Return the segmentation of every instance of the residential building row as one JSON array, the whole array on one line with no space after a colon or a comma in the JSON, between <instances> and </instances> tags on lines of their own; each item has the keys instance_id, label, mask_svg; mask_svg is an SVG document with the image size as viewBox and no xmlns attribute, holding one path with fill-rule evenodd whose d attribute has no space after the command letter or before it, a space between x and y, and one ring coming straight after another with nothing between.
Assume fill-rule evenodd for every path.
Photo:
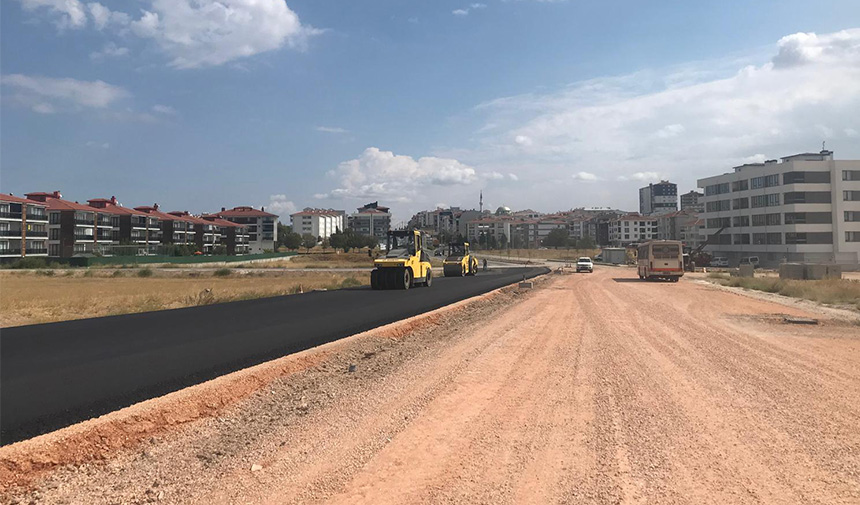
<instances>
[{"instance_id":1,"label":"residential building row","mask_svg":"<svg viewBox=\"0 0 860 505\"><path fill-rule=\"evenodd\" d=\"M817 153L802 153L760 163L751 163L734 167L732 172L699 179L698 186L704 189L702 218L708 235L718 234L705 249L713 255L727 258L736 264L743 257L757 256L761 264L771 267L783 262L839 263L845 265L857 265L860 258L860 160L835 160L832 151L824 150Z\"/></svg>"},{"instance_id":2,"label":"residential building row","mask_svg":"<svg viewBox=\"0 0 860 505\"><path fill-rule=\"evenodd\" d=\"M44 256L58 258L99 255L142 255L163 253L167 245L186 245L205 255L222 250L227 254L236 255L274 250L277 239L277 216L251 207L222 208L221 212L195 216L185 211L162 212L156 203L151 206L127 207L120 205L115 197L89 199L86 204L64 199L59 191L27 193L24 197L0 194L0 256L6 260L27 256Z\"/></svg>"},{"instance_id":3,"label":"residential building row","mask_svg":"<svg viewBox=\"0 0 860 505\"><path fill-rule=\"evenodd\" d=\"M384 243L388 232L391 228L391 214L389 208L381 205L377 202L372 202L356 209L356 212L349 215L343 210L306 208L291 215L291 226L293 231L302 235L309 234L322 240L328 238L335 232L350 229L361 235L374 236L380 243Z\"/></svg>"}]
</instances>

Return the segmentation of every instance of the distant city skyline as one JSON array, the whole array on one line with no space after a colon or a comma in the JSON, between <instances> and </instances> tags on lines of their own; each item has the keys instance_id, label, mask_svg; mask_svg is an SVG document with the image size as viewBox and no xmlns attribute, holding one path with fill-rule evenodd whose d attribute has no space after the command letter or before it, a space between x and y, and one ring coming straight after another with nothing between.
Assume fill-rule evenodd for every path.
<instances>
[{"instance_id":1,"label":"distant city skyline","mask_svg":"<svg viewBox=\"0 0 860 505\"><path fill-rule=\"evenodd\" d=\"M417 212L444 204L477 209L480 190L487 209L502 206L551 212L584 205L636 210L639 187L668 178L681 194L697 188L696 179L729 171L734 165L820 149L823 140L837 159L860 159L860 29L845 20L860 19L860 3L848 1L765 1L744 5L694 3L654 6L626 0L609 7L603 2L485 2L480 8L454 1L413 4L390 0L332 5L308 0L139 1L132 5L71 0L13 0L3 3L0 19L0 99L2 192L60 191L73 201L114 194L128 206L153 204L199 213L240 205L263 206L287 220L290 213L305 207L330 207L349 211L375 200L391 207L395 224Z\"/></svg>"}]
</instances>

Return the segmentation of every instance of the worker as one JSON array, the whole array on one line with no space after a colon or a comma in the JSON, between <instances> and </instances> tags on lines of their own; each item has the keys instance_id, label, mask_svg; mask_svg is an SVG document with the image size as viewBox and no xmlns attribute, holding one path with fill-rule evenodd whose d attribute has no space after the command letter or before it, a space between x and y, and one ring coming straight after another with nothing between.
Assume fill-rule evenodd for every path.
<instances>
[{"instance_id":1,"label":"worker","mask_svg":"<svg viewBox=\"0 0 860 505\"><path fill-rule=\"evenodd\" d=\"M485 273L488 269L488 265L487 260L485 257L483 260L483 270Z\"/></svg>"}]
</instances>

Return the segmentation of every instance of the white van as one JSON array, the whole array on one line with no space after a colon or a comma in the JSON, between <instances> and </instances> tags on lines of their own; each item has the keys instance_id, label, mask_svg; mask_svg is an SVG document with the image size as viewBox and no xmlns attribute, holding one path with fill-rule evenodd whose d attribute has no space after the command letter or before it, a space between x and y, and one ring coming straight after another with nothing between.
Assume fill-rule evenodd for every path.
<instances>
[{"instance_id":1,"label":"white van","mask_svg":"<svg viewBox=\"0 0 860 505\"><path fill-rule=\"evenodd\" d=\"M716 257L711 259L710 264L711 267L721 267L725 268L729 267L729 262L728 258L722 257Z\"/></svg>"},{"instance_id":2,"label":"white van","mask_svg":"<svg viewBox=\"0 0 860 505\"><path fill-rule=\"evenodd\" d=\"M755 268L757 268L759 264L759 260L758 256L748 256L750 257L745 257L741 258L740 263L740 265L747 265L747 264L751 265Z\"/></svg>"}]
</instances>

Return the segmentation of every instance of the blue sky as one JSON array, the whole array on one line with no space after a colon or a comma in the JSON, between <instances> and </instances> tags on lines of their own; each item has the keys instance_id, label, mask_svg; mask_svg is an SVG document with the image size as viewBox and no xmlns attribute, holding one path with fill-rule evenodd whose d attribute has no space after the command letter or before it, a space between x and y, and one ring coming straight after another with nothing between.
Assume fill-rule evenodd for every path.
<instances>
[{"instance_id":1,"label":"blue sky","mask_svg":"<svg viewBox=\"0 0 860 505\"><path fill-rule=\"evenodd\" d=\"M860 158L860 3L854 1L648 2L634 1L500 1L462 2L282 0L182 0L88 1L69 0L4 0L0 28L2 46L1 191L19 193L59 189L73 200L115 195L126 205L158 204L198 212L242 204L265 205L284 213L307 205L351 209L374 199L392 205L399 219L436 204L475 206L481 189L488 204L551 211L590 204L636 209L637 187L666 176L688 191L699 177L720 173L741 162L818 149L825 138L839 159Z\"/></svg>"}]
</instances>

